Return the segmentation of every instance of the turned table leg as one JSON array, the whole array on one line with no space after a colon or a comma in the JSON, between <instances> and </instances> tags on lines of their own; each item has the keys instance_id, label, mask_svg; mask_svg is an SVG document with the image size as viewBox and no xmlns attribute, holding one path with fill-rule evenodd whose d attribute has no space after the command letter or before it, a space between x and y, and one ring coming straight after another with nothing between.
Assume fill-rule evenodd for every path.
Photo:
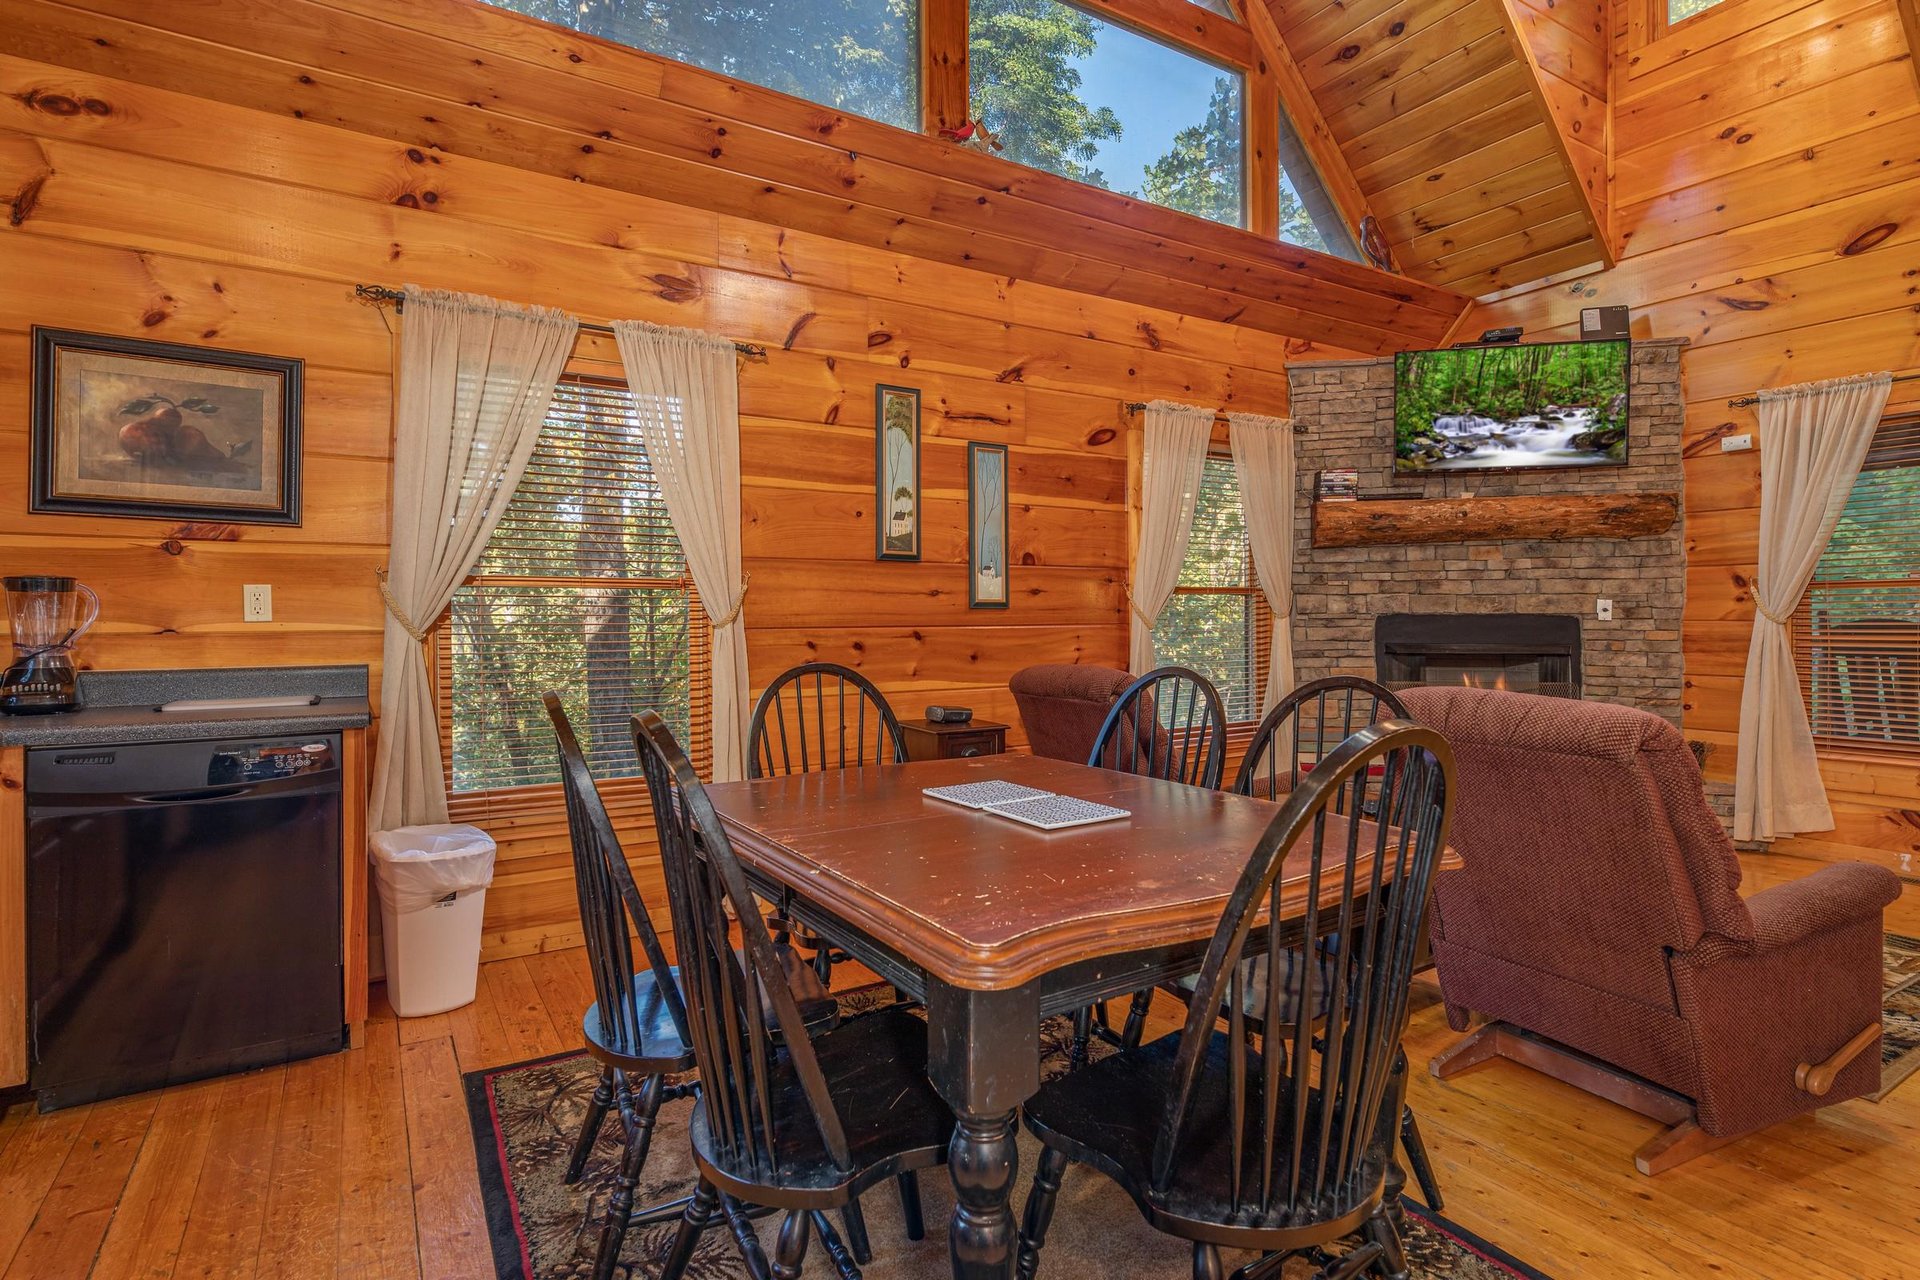
<instances>
[{"instance_id":1,"label":"turned table leg","mask_svg":"<svg viewBox=\"0 0 1920 1280\"><path fill-rule=\"evenodd\" d=\"M957 1123L949 1146L949 1172L955 1189L955 1206L949 1234L954 1280L1012 1280L1018 1233L1011 1199L1018 1163L1016 1139L1018 1106L1039 1088L1039 998L1034 986L984 993L928 980L929 1072L932 1082L956 1113Z\"/></svg>"}]
</instances>

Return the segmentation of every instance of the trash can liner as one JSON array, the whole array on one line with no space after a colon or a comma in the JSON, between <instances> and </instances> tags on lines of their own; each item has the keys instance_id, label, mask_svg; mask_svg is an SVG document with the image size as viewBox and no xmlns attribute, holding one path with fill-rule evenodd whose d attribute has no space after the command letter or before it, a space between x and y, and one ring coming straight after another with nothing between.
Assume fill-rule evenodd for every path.
<instances>
[{"instance_id":1,"label":"trash can liner","mask_svg":"<svg viewBox=\"0 0 1920 1280\"><path fill-rule=\"evenodd\" d=\"M370 838L370 850L382 909L398 916L428 908L454 894L489 886L496 856L496 844L483 830L464 824L433 824L376 832Z\"/></svg>"}]
</instances>

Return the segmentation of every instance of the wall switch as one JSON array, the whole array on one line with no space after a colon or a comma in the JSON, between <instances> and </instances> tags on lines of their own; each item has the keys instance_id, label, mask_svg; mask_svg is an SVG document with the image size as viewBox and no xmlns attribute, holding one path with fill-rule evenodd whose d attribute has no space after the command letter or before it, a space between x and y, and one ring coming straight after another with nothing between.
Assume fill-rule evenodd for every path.
<instances>
[{"instance_id":1,"label":"wall switch","mask_svg":"<svg viewBox=\"0 0 1920 1280\"><path fill-rule=\"evenodd\" d=\"M1609 598L1599 598L1596 602L1596 618L1601 621L1611 621L1613 617L1613 601Z\"/></svg>"},{"instance_id":2,"label":"wall switch","mask_svg":"<svg viewBox=\"0 0 1920 1280\"><path fill-rule=\"evenodd\" d=\"M243 622L268 622L272 620L272 589L270 584L248 584L243 586Z\"/></svg>"},{"instance_id":3,"label":"wall switch","mask_svg":"<svg viewBox=\"0 0 1920 1280\"><path fill-rule=\"evenodd\" d=\"M1721 452L1726 453L1751 450L1754 446L1753 436L1750 432L1736 435L1722 437L1720 444Z\"/></svg>"}]
</instances>

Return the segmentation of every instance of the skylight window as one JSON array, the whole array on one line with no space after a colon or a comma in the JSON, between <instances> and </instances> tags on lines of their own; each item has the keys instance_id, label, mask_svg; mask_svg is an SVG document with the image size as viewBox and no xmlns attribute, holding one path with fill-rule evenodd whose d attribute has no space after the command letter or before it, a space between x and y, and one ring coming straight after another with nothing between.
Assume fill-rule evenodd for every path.
<instances>
[{"instance_id":1,"label":"skylight window","mask_svg":"<svg viewBox=\"0 0 1920 1280\"><path fill-rule=\"evenodd\" d=\"M1666 0L1667 26L1672 26L1708 11L1725 0Z\"/></svg>"}]
</instances>

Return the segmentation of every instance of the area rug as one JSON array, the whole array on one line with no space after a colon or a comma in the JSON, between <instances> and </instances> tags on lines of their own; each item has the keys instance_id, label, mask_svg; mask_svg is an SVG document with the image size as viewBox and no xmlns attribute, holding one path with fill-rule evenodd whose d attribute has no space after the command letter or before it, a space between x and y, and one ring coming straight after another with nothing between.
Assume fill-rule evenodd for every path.
<instances>
[{"instance_id":1,"label":"area rug","mask_svg":"<svg viewBox=\"0 0 1920 1280\"><path fill-rule=\"evenodd\" d=\"M1880 1089L1868 1097L1879 1102L1896 1087L1920 1070L1920 939L1898 934L1886 934L1884 940L1882 1068Z\"/></svg>"},{"instance_id":2,"label":"area rug","mask_svg":"<svg viewBox=\"0 0 1920 1280\"><path fill-rule=\"evenodd\" d=\"M559 1178L599 1070L585 1054L571 1054L465 1075L464 1080L496 1268L500 1280L566 1280L588 1276L622 1143L617 1116L608 1120L582 1182L566 1188ZM1068 1280L1097 1275L1112 1280L1141 1280L1190 1274L1189 1246L1149 1229L1129 1199L1106 1179L1086 1168L1069 1169L1040 1266L1040 1276ZM951 1275L944 1226L951 1212L951 1191L943 1169L921 1176L927 1236L917 1244L906 1239L898 1198L890 1185L877 1188L863 1198L874 1256L864 1273L873 1280L944 1280ZM1547 1280L1541 1273L1408 1198L1405 1234L1413 1280ZM663 1108L636 1203L646 1205L685 1195L695 1183L685 1128L690 1103L678 1102ZM687 1274L690 1280L746 1280L747 1274L728 1231L705 1232ZM674 1229L671 1224L629 1231L616 1277L626 1280L651 1278ZM1049 1075L1064 1069L1070 1031L1068 1020L1055 1018L1043 1028L1043 1053ZM841 996L843 1012L852 1017L891 997L889 989L875 986ZM1014 1207L1018 1215L1039 1150L1023 1133ZM808 1275L830 1275L832 1269L816 1244L807 1260ZM775 1218L760 1223L763 1242L771 1252ZM1305 1262L1286 1271L1287 1280L1299 1280L1313 1270Z\"/></svg>"}]
</instances>

